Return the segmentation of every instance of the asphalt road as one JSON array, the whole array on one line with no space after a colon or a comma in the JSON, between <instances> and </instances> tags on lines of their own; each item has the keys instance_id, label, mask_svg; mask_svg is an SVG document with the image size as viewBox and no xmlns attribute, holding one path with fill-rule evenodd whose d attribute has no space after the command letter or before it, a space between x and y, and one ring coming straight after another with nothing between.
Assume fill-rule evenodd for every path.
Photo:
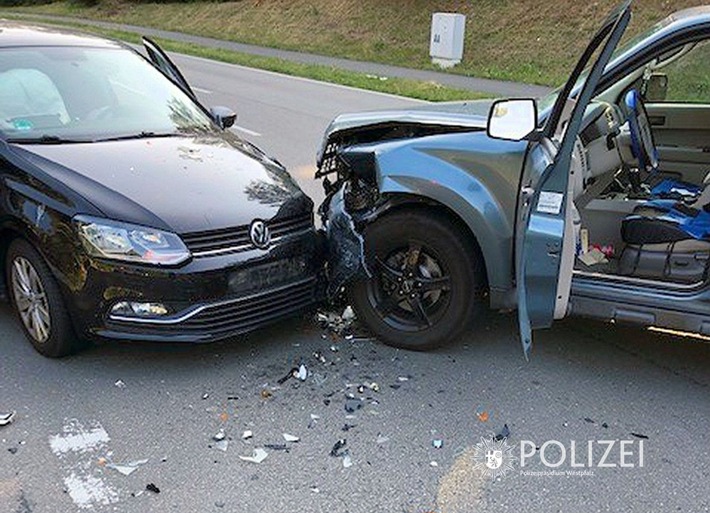
<instances>
[{"instance_id":1,"label":"asphalt road","mask_svg":"<svg viewBox=\"0 0 710 513\"><path fill-rule=\"evenodd\" d=\"M489 314L459 342L431 354L398 351L369 340L333 340L308 319L291 320L231 342L201 346L167 346L129 343L101 346L64 360L43 359L24 341L6 305L0 308L0 410L17 409L16 422L0 428L0 513L127 512L353 512L470 513L483 512L710 511L710 432L710 346L692 339L573 319L537 335L532 360L527 364L517 341L514 315ZM241 134L275 155L292 170L305 189L317 197L320 192L312 180L313 155L328 120L337 112L407 105L405 100L184 57L177 60L206 103L231 105L238 111ZM520 443L541 447L540 451L502 477L493 480L472 464L474 447L506 425L510 428L509 444L518 458ZM303 383L293 378L278 386L276 381L302 362L312 373ZM286 444L288 451L270 448L260 464L240 460L266 444ZM576 462L587 461L587 445L592 442L592 468L570 468L570 442L576 442ZM149 459L127 477L106 465ZM592 475L526 475L521 471L590 470ZM346 438L351 467L343 456L329 456L337 440ZM542 447L549 441L545 458L556 464L564 446L567 459L555 470L541 463ZM347 391L364 401L350 414L344 409ZM626 462L636 466L620 468L620 440L628 440ZM229 442L224 452L212 438L222 428ZM357 391L357 385L375 382L380 390ZM283 432L300 437L300 442L284 442ZM616 466L599 468L606 447L612 447L604 462ZM241 440L245 429L254 432L251 440ZM151 482L161 493L144 491Z\"/></svg>"}]
</instances>

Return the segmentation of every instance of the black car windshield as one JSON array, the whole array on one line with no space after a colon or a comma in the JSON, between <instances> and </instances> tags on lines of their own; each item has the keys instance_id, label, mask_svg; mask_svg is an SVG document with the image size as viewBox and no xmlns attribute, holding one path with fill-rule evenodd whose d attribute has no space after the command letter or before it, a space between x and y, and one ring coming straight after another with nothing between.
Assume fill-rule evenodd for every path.
<instances>
[{"instance_id":1,"label":"black car windshield","mask_svg":"<svg viewBox=\"0 0 710 513\"><path fill-rule=\"evenodd\" d=\"M62 47L19 47L0 50L0 131L7 141L51 143L95 141L105 139L202 132L214 129L210 118L181 90L138 54L126 48Z\"/></svg>"}]
</instances>

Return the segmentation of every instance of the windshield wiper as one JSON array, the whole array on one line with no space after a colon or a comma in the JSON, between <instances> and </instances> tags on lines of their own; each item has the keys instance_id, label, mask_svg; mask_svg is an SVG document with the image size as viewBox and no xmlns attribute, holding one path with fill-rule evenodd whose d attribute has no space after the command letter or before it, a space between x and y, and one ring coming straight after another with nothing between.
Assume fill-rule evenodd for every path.
<instances>
[{"instance_id":1,"label":"windshield wiper","mask_svg":"<svg viewBox=\"0 0 710 513\"><path fill-rule=\"evenodd\" d=\"M24 144L59 144L82 143L92 142L88 140L72 139L63 138L58 136L45 134L39 137L11 138L7 139L7 143Z\"/></svg>"},{"instance_id":2,"label":"windshield wiper","mask_svg":"<svg viewBox=\"0 0 710 513\"><path fill-rule=\"evenodd\" d=\"M169 132L161 133L149 131L141 131L141 132L133 134L124 135L93 139L93 142L97 142L116 141L124 140L139 139L164 137L171 137L180 135L180 132Z\"/></svg>"}]
</instances>

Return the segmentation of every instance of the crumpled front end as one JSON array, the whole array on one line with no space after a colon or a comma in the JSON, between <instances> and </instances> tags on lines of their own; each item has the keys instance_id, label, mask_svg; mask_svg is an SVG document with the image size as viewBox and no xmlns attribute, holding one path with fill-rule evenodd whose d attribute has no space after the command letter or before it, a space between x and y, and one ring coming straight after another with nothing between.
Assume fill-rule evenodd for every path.
<instances>
[{"instance_id":1,"label":"crumpled front end","mask_svg":"<svg viewBox=\"0 0 710 513\"><path fill-rule=\"evenodd\" d=\"M348 185L346 181L330 198L325 223L326 232L328 243L328 275L329 281L327 291L328 296L331 300L336 297L347 283L360 278L370 278L371 274L367 267L365 259L364 238L357 230L353 216L347 211L345 197Z\"/></svg>"}]
</instances>

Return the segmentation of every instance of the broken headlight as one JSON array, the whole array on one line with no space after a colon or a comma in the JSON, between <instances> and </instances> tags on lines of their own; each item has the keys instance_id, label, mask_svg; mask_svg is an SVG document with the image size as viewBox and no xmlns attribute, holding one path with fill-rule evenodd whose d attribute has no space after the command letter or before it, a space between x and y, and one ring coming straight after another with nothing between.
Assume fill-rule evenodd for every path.
<instances>
[{"instance_id":1,"label":"broken headlight","mask_svg":"<svg viewBox=\"0 0 710 513\"><path fill-rule=\"evenodd\" d=\"M190 257L190 253L180 238L175 234L156 229L109 220L84 216L76 216L74 220L78 229L79 236L85 249L90 255L102 258L154 265L176 265L185 261Z\"/></svg>"}]
</instances>

